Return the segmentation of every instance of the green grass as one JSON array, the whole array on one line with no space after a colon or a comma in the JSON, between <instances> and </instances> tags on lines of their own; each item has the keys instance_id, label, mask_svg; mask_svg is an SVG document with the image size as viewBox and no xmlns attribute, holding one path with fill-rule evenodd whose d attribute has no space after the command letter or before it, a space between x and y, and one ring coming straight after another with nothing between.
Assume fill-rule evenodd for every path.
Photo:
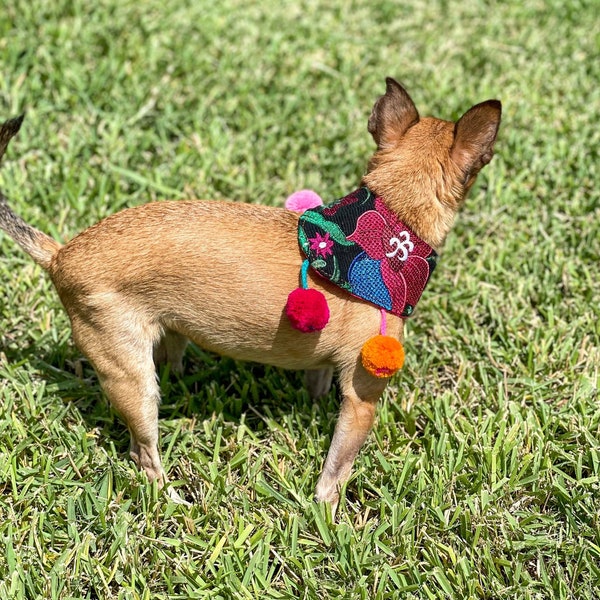
<instances>
[{"instance_id":1,"label":"green grass","mask_svg":"<svg viewBox=\"0 0 600 600\"><path fill-rule=\"evenodd\" d=\"M422 113L455 118L476 102L498 96L504 103L504 117L495 157L468 200L407 335L407 365L386 392L373 433L359 457L335 521L311 498L337 415L335 393L314 405L302 388L301 375L219 359L191 348L181 381L162 374L161 444L166 467L193 507L176 506L141 477L127 456L128 434L101 397L96 378L70 341L68 320L46 276L3 235L0 244L0 598L225 598L594 599L600 596L600 418L597 389L600 364L600 176L600 24L595 0L393 2L389 0L266 2L5 0L0 13L0 119L27 111L27 119L0 172L0 185L26 220L63 240L123 207L163 198L204 197L280 205L293 190L310 186L328 198L339 197L356 186L373 146L365 124L387 74L403 80Z\"/></svg>"}]
</instances>

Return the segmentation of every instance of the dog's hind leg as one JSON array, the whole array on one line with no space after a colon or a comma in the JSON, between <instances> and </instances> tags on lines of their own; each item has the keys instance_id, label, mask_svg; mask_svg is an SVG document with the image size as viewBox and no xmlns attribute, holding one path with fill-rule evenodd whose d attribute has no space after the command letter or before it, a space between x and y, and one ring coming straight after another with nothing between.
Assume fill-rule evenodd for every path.
<instances>
[{"instance_id":1,"label":"dog's hind leg","mask_svg":"<svg viewBox=\"0 0 600 600\"><path fill-rule=\"evenodd\" d=\"M365 441L373 425L377 403L387 383L387 379L375 378L366 372L359 359L355 365L341 370L339 376L342 398L340 413L323 470L316 487L316 500L329 502L332 506L332 512L335 512L339 499L339 488L349 477L355 457Z\"/></svg>"},{"instance_id":2,"label":"dog's hind leg","mask_svg":"<svg viewBox=\"0 0 600 600\"><path fill-rule=\"evenodd\" d=\"M327 394L331 388L333 376L333 368L325 368L321 369L307 370L305 373L305 384L311 399L315 400Z\"/></svg>"},{"instance_id":3,"label":"dog's hind leg","mask_svg":"<svg viewBox=\"0 0 600 600\"><path fill-rule=\"evenodd\" d=\"M166 330L159 342L155 345L153 354L156 367L160 367L168 363L172 372L179 374L183 374L183 356L189 340L184 336L172 330Z\"/></svg>"},{"instance_id":4,"label":"dog's hind leg","mask_svg":"<svg viewBox=\"0 0 600 600\"><path fill-rule=\"evenodd\" d=\"M131 436L131 456L138 466L144 470L150 480L157 480L161 487L166 481L158 449L158 409L160 396L153 357L153 345L159 334L159 327L146 323L135 313L129 314L113 310L103 311L100 323L91 323L89 312L86 319L71 314L73 333L76 344L94 366L103 390L111 404L127 425Z\"/></svg>"}]
</instances>

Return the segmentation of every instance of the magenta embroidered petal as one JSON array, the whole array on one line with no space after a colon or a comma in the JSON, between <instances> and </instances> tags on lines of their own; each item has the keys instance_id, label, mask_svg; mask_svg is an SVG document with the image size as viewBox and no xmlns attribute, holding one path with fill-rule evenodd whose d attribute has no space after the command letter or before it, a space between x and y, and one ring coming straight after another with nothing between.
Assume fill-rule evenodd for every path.
<instances>
[{"instance_id":1,"label":"magenta embroidered petal","mask_svg":"<svg viewBox=\"0 0 600 600\"><path fill-rule=\"evenodd\" d=\"M319 256L326 257L333 254L333 241L328 237L327 233L327 239L322 242L321 243L317 252Z\"/></svg>"},{"instance_id":2,"label":"magenta embroidered petal","mask_svg":"<svg viewBox=\"0 0 600 600\"><path fill-rule=\"evenodd\" d=\"M387 224L394 231L408 230L409 233L412 233L398 218L393 212L389 210L381 198L376 198L375 203L376 210L381 213ZM418 256L425 258L431 253L431 247L425 242L413 234L410 236L414 244L414 248L411 252L411 255Z\"/></svg>"},{"instance_id":3,"label":"magenta embroidered petal","mask_svg":"<svg viewBox=\"0 0 600 600\"><path fill-rule=\"evenodd\" d=\"M425 242L420 239L414 243L414 248L412 252L411 251L411 256L419 257L423 259L427 258L432 252L432 248Z\"/></svg>"},{"instance_id":4,"label":"magenta embroidered petal","mask_svg":"<svg viewBox=\"0 0 600 600\"><path fill-rule=\"evenodd\" d=\"M383 239L391 237L384 234L388 228L385 219L378 212L370 210L364 213L358 218L355 231L346 238L356 243L363 248L369 257L376 260L384 260L386 251L383 244Z\"/></svg>"},{"instance_id":5,"label":"magenta embroidered petal","mask_svg":"<svg viewBox=\"0 0 600 600\"><path fill-rule=\"evenodd\" d=\"M430 273L430 267L428 262L423 258L419 256L410 256L405 263L401 274L406 277L411 283L410 287L406 291L406 302L414 307L417 303L428 281Z\"/></svg>"},{"instance_id":6,"label":"magenta embroidered petal","mask_svg":"<svg viewBox=\"0 0 600 600\"><path fill-rule=\"evenodd\" d=\"M402 223L390 209L388 209L386 205L380 197L375 198L375 207L376 211L380 213L385 219L388 224L392 227L398 229L404 226Z\"/></svg>"},{"instance_id":7,"label":"magenta embroidered petal","mask_svg":"<svg viewBox=\"0 0 600 600\"><path fill-rule=\"evenodd\" d=\"M407 292L405 279L402 273L393 269L389 260L381 261L381 272L383 281L391 296L392 304L391 312L394 314L399 314L403 311L406 301Z\"/></svg>"}]
</instances>

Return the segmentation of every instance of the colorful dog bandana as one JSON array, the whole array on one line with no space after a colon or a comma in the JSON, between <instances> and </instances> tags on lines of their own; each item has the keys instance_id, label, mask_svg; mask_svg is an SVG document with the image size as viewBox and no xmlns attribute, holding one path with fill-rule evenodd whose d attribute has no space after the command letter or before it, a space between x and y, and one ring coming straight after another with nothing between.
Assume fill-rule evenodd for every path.
<instances>
[{"instance_id":1,"label":"colorful dog bandana","mask_svg":"<svg viewBox=\"0 0 600 600\"><path fill-rule=\"evenodd\" d=\"M310 267L320 275L354 296L367 301L397 316L405 318L411 316L436 264L437 253L389 210L380 197L376 197L367 187L362 187L345 197L330 204L311 208L302 213L299 220L298 235L299 243L308 260Z\"/></svg>"}]
</instances>

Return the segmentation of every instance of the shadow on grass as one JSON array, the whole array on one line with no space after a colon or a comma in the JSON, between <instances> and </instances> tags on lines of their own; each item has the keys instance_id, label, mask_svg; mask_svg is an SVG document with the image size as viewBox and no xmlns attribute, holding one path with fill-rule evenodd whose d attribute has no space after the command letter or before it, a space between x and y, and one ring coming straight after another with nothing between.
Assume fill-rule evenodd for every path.
<instances>
[{"instance_id":1,"label":"shadow on grass","mask_svg":"<svg viewBox=\"0 0 600 600\"><path fill-rule=\"evenodd\" d=\"M239 425L242 421L258 435L267 428L264 415L282 423L291 411L309 416L317 428L325 434L332 432L338 408L335 385L325 397L318 401L312 401L304 388L303 372L287 371L263 364L239 362L204 351L190 343L185 355L183 375L176 375L170 372L168 364L157 372L161 393L160 420L193 419L200 422L211 418L216 414L234 425ZM129 434L125 425L106 400L93 367L68 341L48 348L48 344L36 343L24 348L5 347L0 343L0 349L12 365L29 364L45 382L47 390L75 407L89 430L98 429L100 434L98 444L107 445L113 444L119 453L127 454L129 449Z\"/></svg>"}]
</instances>

